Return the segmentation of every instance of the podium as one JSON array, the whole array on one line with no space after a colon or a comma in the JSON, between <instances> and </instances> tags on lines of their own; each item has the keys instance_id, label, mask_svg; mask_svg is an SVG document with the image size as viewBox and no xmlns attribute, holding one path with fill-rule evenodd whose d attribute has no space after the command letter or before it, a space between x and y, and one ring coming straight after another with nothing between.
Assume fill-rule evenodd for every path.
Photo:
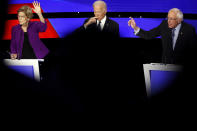
<instances>
[{"instance_id":1,"label":"podium","mask_svg":"<svg viewBox=\"0 0 197 131\"><path fill-rule=\"evenodd\" d=\"M152 63L148 64L143 64L144 72L145 81L146 87L147 96L149 97L155 95L159 93L171 85L175 81L177 77L181 72L183 69L184 68L180 65L171 64L155 63Z\"/></svg>"},{"instance_id":2,"label":"podium","mask_svg":"<svg viewBox=\"0 0 197 131\"><path fill-rule=\"evenodd\" d=\"M13 70L30 78L39 82L40 80L39 62L43 62L45 60L43 59L18 59L20 60L16 59L15 60L9 59L4 59L3 62L6 66L9 66L7 67Z\"/></svg>"}]
</instances>

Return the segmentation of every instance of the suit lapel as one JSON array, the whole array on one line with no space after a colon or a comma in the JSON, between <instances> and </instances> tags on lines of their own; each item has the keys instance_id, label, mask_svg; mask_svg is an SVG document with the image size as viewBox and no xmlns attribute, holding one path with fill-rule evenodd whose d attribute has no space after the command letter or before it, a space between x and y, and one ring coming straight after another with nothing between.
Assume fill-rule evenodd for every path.
<instances>
[{"instance_id":1,"label":"suit lapel","mask_svg":"<svg viewBox=\"0 0 197 131\"><path fill-rule=\"evenodd\" d=\"M178 38L177 38L174 50L176 49L176 48L179 44L181 40L183 33L184 25L183 27L184 23L183 22L179 31Z\"/></svg>"},{"instance_id":2,"label":"suit lapel","mask_svg":"<svg viewBox=\"0 0 197 131\"><path fill-rule=\"evenodd\" d=\"M172 37L172 29L171 29L167 27L168 29L168 34L167 32L168 37L167 35L169 42L168 43L169 45L167 46L169 46L171 51L173 51ZM167 26L168 26L168 25L167 24Z\"/></svg>"},{"instance_id":3,"label":"suit lapel","mask_svg":"<svg viewBox=\"0 0 197 131\"><path fill-rule=\"evenodd\" d=\"M108 28L109 22L109 18L107 16L103 29L104 33Z\"/></svg>"}]
</instances>

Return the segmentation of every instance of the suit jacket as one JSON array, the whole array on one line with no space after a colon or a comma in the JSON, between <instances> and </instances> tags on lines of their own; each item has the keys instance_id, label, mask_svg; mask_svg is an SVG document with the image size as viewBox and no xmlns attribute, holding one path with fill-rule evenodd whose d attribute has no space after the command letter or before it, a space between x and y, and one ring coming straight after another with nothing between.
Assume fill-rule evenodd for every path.
<instances>
[{"instance_id":1,"label":"suit jacket","mask_svg":"<svg viewBox=\"0 0 197 131\"><path fill-rule=\"evenodd\" d=\"M85 31L87 33L97 33L103 36L108 37L119 37L119 24L116 22L107 17L106 20L105 24L103 28L102 32L99 33L97 27L96 23L94 23L90 25L85 29L84 26L82 26L77 30L81 32L81 31ZM85 24L89 19L86 19L84 23Z\"/></svg>"},{"instance_id":2,"label":"suit jacket","mask_svg":"<svg viewBox=\"0 0 197 131\"><path fill-rule=\"evenodd\" d=\"M164 20L159 26L149 31L145 31L142 29L141 28L139 32L140 33L136 34L142 38L149 39L156 37L161 36L162 42L162 46L163 50L162 55L162 62L165 63L182 64L192 56L196 48L196 35L195 28L188 24L184 22L180 23L182 24L179 33L174 50L173 50L171 34L171 30L168 26L167 20Z\"/></svg>"},{"instance_id":3,"label":"suit jacket","mask_svg":"<svg viewBox=\"0 0 197 131\"><path fill-rule=\"evenodd\" d=\"M44 58L49 52L49 50L47 48L39 38L39 32L45 32L47 28L47 24L46 23L38 22L29 22L28 28L27 30L29 41L32 47L37 58L38 59ZM12 28L12 34L11 43L10 47L11 53L19 54L19 58L21 58L22 54L23 45L24 39L24 32L19 24L13 27Z\"/></svg>"}]
</instances>

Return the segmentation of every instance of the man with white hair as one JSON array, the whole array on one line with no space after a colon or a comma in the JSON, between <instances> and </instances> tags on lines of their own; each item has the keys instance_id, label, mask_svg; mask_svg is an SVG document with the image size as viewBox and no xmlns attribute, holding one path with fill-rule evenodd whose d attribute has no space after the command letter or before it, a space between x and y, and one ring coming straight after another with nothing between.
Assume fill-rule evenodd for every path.
<instances>
[{"instance_id":1,"label":"man with white hair","mask_svg":"<svg viewBox=\"0 0 197 131\"><path fill-rule=\"evenodd\" d=\"M108 17L106 16L107 10L107 6L105 2L101 0L98 0L93 3L94 15L95 16L88 19L86 19L83 25L83 26L80 27L81 30L91 32L91 33L93 32L97 32L95 33L101 32L101 34L105 34L107 36L105 37L110 36L117 36L118 38L119 34L119 24L116 22L112 20Z\"/></svg>"},{"instance_id":2,"label":"man with white hair","mask_svg":"<svg viewBox=\"0 0 197 131\"><path fill-rule=\"evenodd\" d=\"M151 39L155 37L161 36L162 42L163 51L162 54L162 61L163 63L180 64L184 64L185 61L188 60L189 56L192 52L190 51L194 50L194 47L196 47L196 35L195 28L187 23L183 22L183 15L182 11L177 8L171 8L168 13L167 20L162 21L162 22L158 27L154 28L149 31L145 31L137 26L133 18L130 17L130 21L129 19L128 24L130 26L134 29L135 35L139 36L146 39Z\"/></svg>"}]
</instances>

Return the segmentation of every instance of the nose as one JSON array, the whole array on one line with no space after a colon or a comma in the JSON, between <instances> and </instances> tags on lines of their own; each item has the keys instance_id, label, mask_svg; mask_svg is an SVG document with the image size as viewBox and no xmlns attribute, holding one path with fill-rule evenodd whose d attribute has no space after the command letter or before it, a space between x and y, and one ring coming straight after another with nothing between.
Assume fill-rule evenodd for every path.
<instances>
[{"instance_id":1,"label":"nose","mask_svg":"<svg viewBox=\"0 0 197 131\"><path fill-rule=\"evenodd\" d=\"M21 20L21 17L18 17L18 20Z\"/></svg>"},{"instance_id":2,"label":"nose","mask_svg":"<svg viewBox=\"0 0 197 131\"><path fill-rule=\"evenodd\" d=\"M95 16L99 16L99 13L95 13Z\"/></svg>"}]
</instances>

